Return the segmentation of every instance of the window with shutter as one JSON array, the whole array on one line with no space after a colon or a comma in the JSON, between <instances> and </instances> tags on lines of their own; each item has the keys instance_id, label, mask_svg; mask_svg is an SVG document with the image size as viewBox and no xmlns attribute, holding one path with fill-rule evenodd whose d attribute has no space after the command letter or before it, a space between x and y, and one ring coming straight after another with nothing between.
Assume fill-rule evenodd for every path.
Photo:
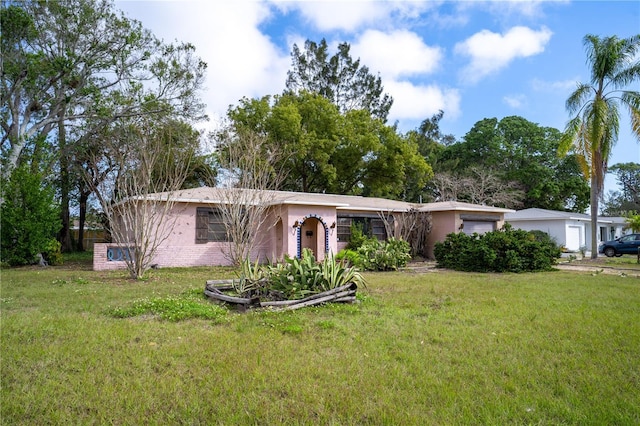
<instances>
[{"instance_id":1,"label":"window with shutter","mask_svg":"<svg viewBox=\"0 0 640 426\"><path fill-rule=\"evenodd\" d=\"M210 242L223 242L228 241L228 238L223 218L221 213L218 209L212 208L198 208L196 218L196 243L200 244Z\"/></svg>"}]
</instances>

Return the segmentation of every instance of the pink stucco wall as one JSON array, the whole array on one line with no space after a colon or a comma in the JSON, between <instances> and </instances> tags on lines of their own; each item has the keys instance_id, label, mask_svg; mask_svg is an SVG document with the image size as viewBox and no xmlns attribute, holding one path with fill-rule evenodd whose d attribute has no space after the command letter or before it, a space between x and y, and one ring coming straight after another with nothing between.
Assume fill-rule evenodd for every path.
<instances>
[{"instance_id":1,"label":"pink stucco wall","mask_svg":"<svg viewBox=\"0 0 640 426\"><path fill-rule=\"evenodd\" d=\"M258 233L259 239L251 256L252 261L257 259L275 261L282 259L285 254L295 258L304 247L312 248L317 260L323 260L327 252L336 253L346 246L346 242L338 243L335 225L337 218L336 206L325 206L294 204L283 204L272 208ZM165 241L160 246L152 262L162 267L174 267L227 265L231 263L227 255L229 243L217 242L210 242L203 244L196 244L196 216L197 208L211 205L190 203L176 205L172 211L172 217L176 218L175 225ZM432 212L432 229L428 238L427 255L433 259L433 249L436 241L443 241L448 233L459 232L462 221L459 211ZM109 244L95 244L94 249L94 270L102 270L124 268L124 262L109 262L106 255ZM501 219L497 224L499 228L505 222Z\"/></svg>"},{"instance_id":2,"label":"pink stucco wall","mask_svg":"<svg viewBox=\"0 0 640 426\"><path fill-rule=\"evenodd\" d=\"M334 229L328 229L336 220L336 207L293 205L276 206L269 212L262 228L258 233L259 239L252 254L252 260L258 259L275 261L281 259L286 254L293 257L298 255L298 229L293 227L296 221L304 227L315 223L314 235L317 239L314 251L318 260L323 260L325 253L325 239L323 222L327 225L329 237L329 251L337 253L337 236ZM162 267L210 266L219 265L231 265L227 255L229 242L210 242L196 245L196 209L206 205L190 204L178 204L173 209L171 214L176 220L172 230L165 241L160 244L152 262ZM95 244L93 270L123 269L127 266L122 261L116 262L107 260L107 248L115 244ZM301 228L304 240L304 231L308 228Z\"/></svg>"}]
</instances>

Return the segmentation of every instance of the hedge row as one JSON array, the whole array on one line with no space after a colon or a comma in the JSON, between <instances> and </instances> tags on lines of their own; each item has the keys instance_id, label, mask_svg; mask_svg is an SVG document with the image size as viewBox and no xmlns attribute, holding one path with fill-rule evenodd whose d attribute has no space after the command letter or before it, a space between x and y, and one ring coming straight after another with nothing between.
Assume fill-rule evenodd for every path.
<instances>
[{"instance_id":1,"label":"hedge row","mask_svg":"<svg viewBox=\"0 0 640 426\"><path fill-rule=\"evenodd\" d=\"M461 233L453 233L448 235L444 242L436 243L434 253L438 267L462 271L483 272L511 272L544 271L552 269L561 254L561 250L548 234L540 232L532 232L514 229L507 224L503 229L479 235L478 234L468 235Z\"/></svg>"}]
</instances>

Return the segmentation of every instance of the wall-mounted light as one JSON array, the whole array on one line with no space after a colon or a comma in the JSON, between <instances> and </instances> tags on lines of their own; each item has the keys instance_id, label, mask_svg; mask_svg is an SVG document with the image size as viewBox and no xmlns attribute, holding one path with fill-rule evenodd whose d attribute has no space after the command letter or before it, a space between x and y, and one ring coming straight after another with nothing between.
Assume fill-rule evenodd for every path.
<instances>
[{"instance_id":1,"label":"wall-mounted light","mask_svg":"<svg viewBox=\"0 0 640 426\"><path fill-rule=\"evenodd\" d=\"M461 231L464 229L464 223L461 223L458 229Z\"/></svg>"},{"instance_id":2,"label":"wall-mounted light","mask_svg":"<svg viewBox=\"0 0 640 426\"><path fill-rule=\"evenodd\" d=\"M301 225L299 221L297 219L292 226L292 232L295 236L297 230L301 227Z\"/></svg>"},{"instance_id":3,"label":"wall-mounted light","mask_svg":"<svg viewBox=\"0 0 640 426\"><path fill-rule=\"evenodd\" d=\"M336 227L336 223L335 221L330 225L329 230L330 228L330 233L332 236Z\"/></svg>"}]
</instances>

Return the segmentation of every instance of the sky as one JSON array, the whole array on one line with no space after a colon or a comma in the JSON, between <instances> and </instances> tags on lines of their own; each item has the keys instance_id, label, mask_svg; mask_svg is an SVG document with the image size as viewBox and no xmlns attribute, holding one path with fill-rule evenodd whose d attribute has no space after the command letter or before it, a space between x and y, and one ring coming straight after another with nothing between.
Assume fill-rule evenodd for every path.
<instances>
[{"instance_id":1,"label":"sky","mask_svg":"<svg viewBox=\"0 0 640 426\"><path fill-rule=\"evenodd\" d=\"M347 42L351 47L351 55L381 78L384 90L395 99L389 115L390 124L396 123L402 133L416 128L423 121L441 110L445 113L440 125L442 133L454 135L459 141L479 120L517 115L542 126L563 130L569 118L564 102L579 82L589 83L590 77L583 41L585 35L629 37L640 33L640 1L518 1L381 1L353 0L331 1L185 0L117 0L115 5L129 17L137 20L166 42L189 42L195 46L196 52L208 65L203 97L212 129L224 117L228 108L244 97L252 98L283 93L294 43L302 48L306 39L318 42L324 38L334 52L338 43ZM632 136L627 111L623 111L620 134L609 163L640 162L640 143ZM608 175L605 190L616 189L614 176ZM640 90L639 83L632 90Z\"/></svg>"}]
</instances>

